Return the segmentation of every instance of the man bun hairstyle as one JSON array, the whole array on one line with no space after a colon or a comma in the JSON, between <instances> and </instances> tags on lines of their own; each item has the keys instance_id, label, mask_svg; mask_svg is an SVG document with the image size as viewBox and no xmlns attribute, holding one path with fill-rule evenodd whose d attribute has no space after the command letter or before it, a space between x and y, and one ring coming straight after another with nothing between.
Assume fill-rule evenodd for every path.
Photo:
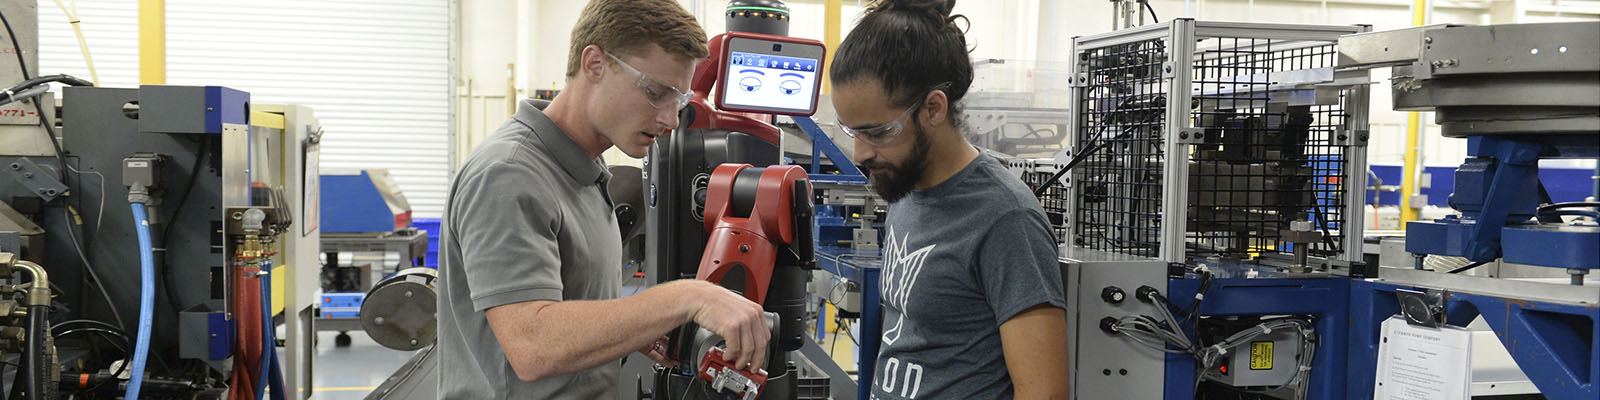
<instances>
[{"instance_id":1,"label":"man bun hairstyle","mask_svg":"<svg viewBox=\"0 0 1600 400\"><path fill-rule=\"evenodd\" d=\"M970 24L966 17L952 14L955 0L877 0L866 8L864 14L837 49L829 71L834 85L854 83L866 79L879 81L892 104L898 108L907 108L920 101L931 90L938 88L946 93L949 103L950 122L957 127L962 125L960 102L968 91L974 75L963 30L957 23Z\"/></svg>"}]
</instances>

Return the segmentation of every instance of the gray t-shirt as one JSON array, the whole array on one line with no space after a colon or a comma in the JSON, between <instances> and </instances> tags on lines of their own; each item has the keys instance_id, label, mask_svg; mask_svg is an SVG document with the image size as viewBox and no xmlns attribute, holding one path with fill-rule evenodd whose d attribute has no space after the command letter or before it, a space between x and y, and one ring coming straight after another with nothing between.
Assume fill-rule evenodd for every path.
<instances>
[{"instance_id":1,"label":"gray t-shirt","mask_svg":"<svg viewBox=\"0 0 1600 400\"><path fill-rule=\"evenodd\" d=\"M884 262L880 283L884 311L882 345L876 363L872 390L874 399L996 399L1013 397L1013 388L1003 356L999 326L1020 312L1042 303L1065 308L1056 240L1040 204L1022 182L990 155L981 155L955 175L933 188L914 191L889 207Z\"/></svg>"},{"instance_id":2,"label":"gray t-shirt","mask_svg":"<svg viewBox=\"0 0 1600 400\"><path fill-rule=\"evenodd\" d=\"M518 379L486 318L485 311L496 306L539 300L605 300L619 297L622 268L620 234L606 190L607 173L599 161L588 158L582 148L540 111L546 102L523 101L513 117L470 154L452 183L442 228L438 314L439 395L445 399L583 399L616 398L621 363L611 362L592 369L530 383Z\"/></svg>"}]
</instances>

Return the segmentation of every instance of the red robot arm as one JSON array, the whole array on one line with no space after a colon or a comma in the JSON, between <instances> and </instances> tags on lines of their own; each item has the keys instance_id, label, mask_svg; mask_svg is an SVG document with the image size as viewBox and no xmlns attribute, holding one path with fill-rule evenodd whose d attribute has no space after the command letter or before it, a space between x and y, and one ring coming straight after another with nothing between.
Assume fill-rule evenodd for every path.
<instances>
[{"instance_id":1,"label":"red robot arm","mask_svg":"<svg viewBox=\"0 0 1600 400\"><path fill-rule=\"evenodd\" d=\"M764 304L780 247L792 243L798 238L809 240L809 236L795 231L810 226L795 226L795 211L805 212L810 210L793 210L796 187L801 186L809 197L810 184L796 185L807 180L805 170L798 166L779 166L756 168L746 164L723 164L714 170L708 191L705 220L709 238L697 275L698 279L722 283L732 274L742 274L744 288L738 288L748 299L759 304Z\"/></svg>"}]
</instances>

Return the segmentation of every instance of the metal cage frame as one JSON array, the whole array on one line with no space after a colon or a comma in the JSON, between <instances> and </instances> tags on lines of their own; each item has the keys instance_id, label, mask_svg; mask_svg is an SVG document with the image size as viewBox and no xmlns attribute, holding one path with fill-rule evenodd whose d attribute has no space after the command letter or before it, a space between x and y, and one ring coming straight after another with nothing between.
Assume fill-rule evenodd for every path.
<instances>
[{"instance_id":1,"label":"metal cage frame","mask_svg":"<svg viewBox=\"0 0 1600 400\"><path fill-rule=\"evenodd\" d=\"M1085 247L1183 264L1196 254L1190 250L1191 162L1197 146L1204 146L1204 126L1196 127L1196 120L1206 118L1196 104L1196 74L1204 57L1216 57L1220 50L1198 48L1197 43L1211 39L1266 41L1273 51L1320 48L1323 55L1335 54L1339 36L1369 31L1369 26L1342 26L1217 22L1176 19L1167 22L1097 35L1074 38L1072 50L1073 83L1069 93L1074 108L1068 119L1070 155L1089 155L1102 146L1110 154L1093 154L1112 164L1096 167L1093 156L1071 173L1066 193L1068 226L1061 240L1068 246ZM1322 190L1337 194L1338 220L1338 242L1323 246L1319 255L1331 260L1361 261L1366 160L1368 89L1366 71L1338 71L1332 56L1326 64L1316 68L1315 86L1339 92L1338 126L1329 128L1327 120L1317 126L1330 130L1325 146L1338 149L1338 154L1326 154L1344 165L1307 167L1325 175ZM1090 65L1090 54L1140 46L1147 48L1114 54L1125 78L1142 87L1134 93L1119 93L1111 106L1106 96L1094 97L1096 73L1108 69ZM1126 248L1084 245L1090 240L1085 229L1100 229L1098 239L1112 244L1105 222L1084 223L1085 211L1123 218L1141 218L1148 226L1120 227L1127 230L1119 235L1140 237L1120 240L1142 244ZM1096 191L1087 190L1085 170L1115 168L1110 174L1121 175L1128 171L1158 173L1157 179L1111 181ZM1139 127L1107 137L1105 118L1123 118L1118 127ZM1133 112L1160 113L1159 120L1129 121ZM1265 72L1265 82L1248 85L1277 83L1271 74L1292 71L1273 68ZM1121 203L1108 207L1084 205L1090 201ZM1127 194L1136 191L1152 192L1150 199ZM1139 58L1142 54L1160 54L1160 59ZM1132 146L1152 146L1132 152Z\"/></svg>"}]
</instances>

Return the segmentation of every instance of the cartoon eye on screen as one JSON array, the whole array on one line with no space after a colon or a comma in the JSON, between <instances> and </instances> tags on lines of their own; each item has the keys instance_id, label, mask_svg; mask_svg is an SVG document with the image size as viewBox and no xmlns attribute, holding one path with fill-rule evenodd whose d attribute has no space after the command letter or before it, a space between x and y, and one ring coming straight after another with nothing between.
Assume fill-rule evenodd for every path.
<instances>
[{"instance_id":1,"label":"cartoon eye on screen","mask_svg":"<svg viewBox=\"0 0 1600 400\"><path fill-rule=\"evenodd\" d=\"M802 91L804 88L798 79L802 80L806 78L797 74L796 74L784 74L779 77L793 77L796 79L785 80L779 84L779 90L786 95L794 95Z\"/></svg>"},{"instance_id":2,"label":"cartoon eye on screen","mask_svg":"<svg viewBox=\"0 0 1600 400\"><path fill-rule=\"evenodd\" d=\"M824 51L820 43L806 39L760 35L743 34L730 38L723 50L723 85L716 93L718 109L732 111L788 115L808 116L815 112L817 95L820 91L820 82Z\"/></svg>"},{"instance_id":3,"label":"cartoon eye on screen","mask_svg":"<svg viewBox=\"0 0 1600 400\"><path fill-rule=\"evenodd\" d=\"M758 70L752 69L746 69L739 72L745 77L738 80L739 88L747 92L755 92L761 89L763 82L761 78L765 74Z\"/></svg>"}]
</instances>

